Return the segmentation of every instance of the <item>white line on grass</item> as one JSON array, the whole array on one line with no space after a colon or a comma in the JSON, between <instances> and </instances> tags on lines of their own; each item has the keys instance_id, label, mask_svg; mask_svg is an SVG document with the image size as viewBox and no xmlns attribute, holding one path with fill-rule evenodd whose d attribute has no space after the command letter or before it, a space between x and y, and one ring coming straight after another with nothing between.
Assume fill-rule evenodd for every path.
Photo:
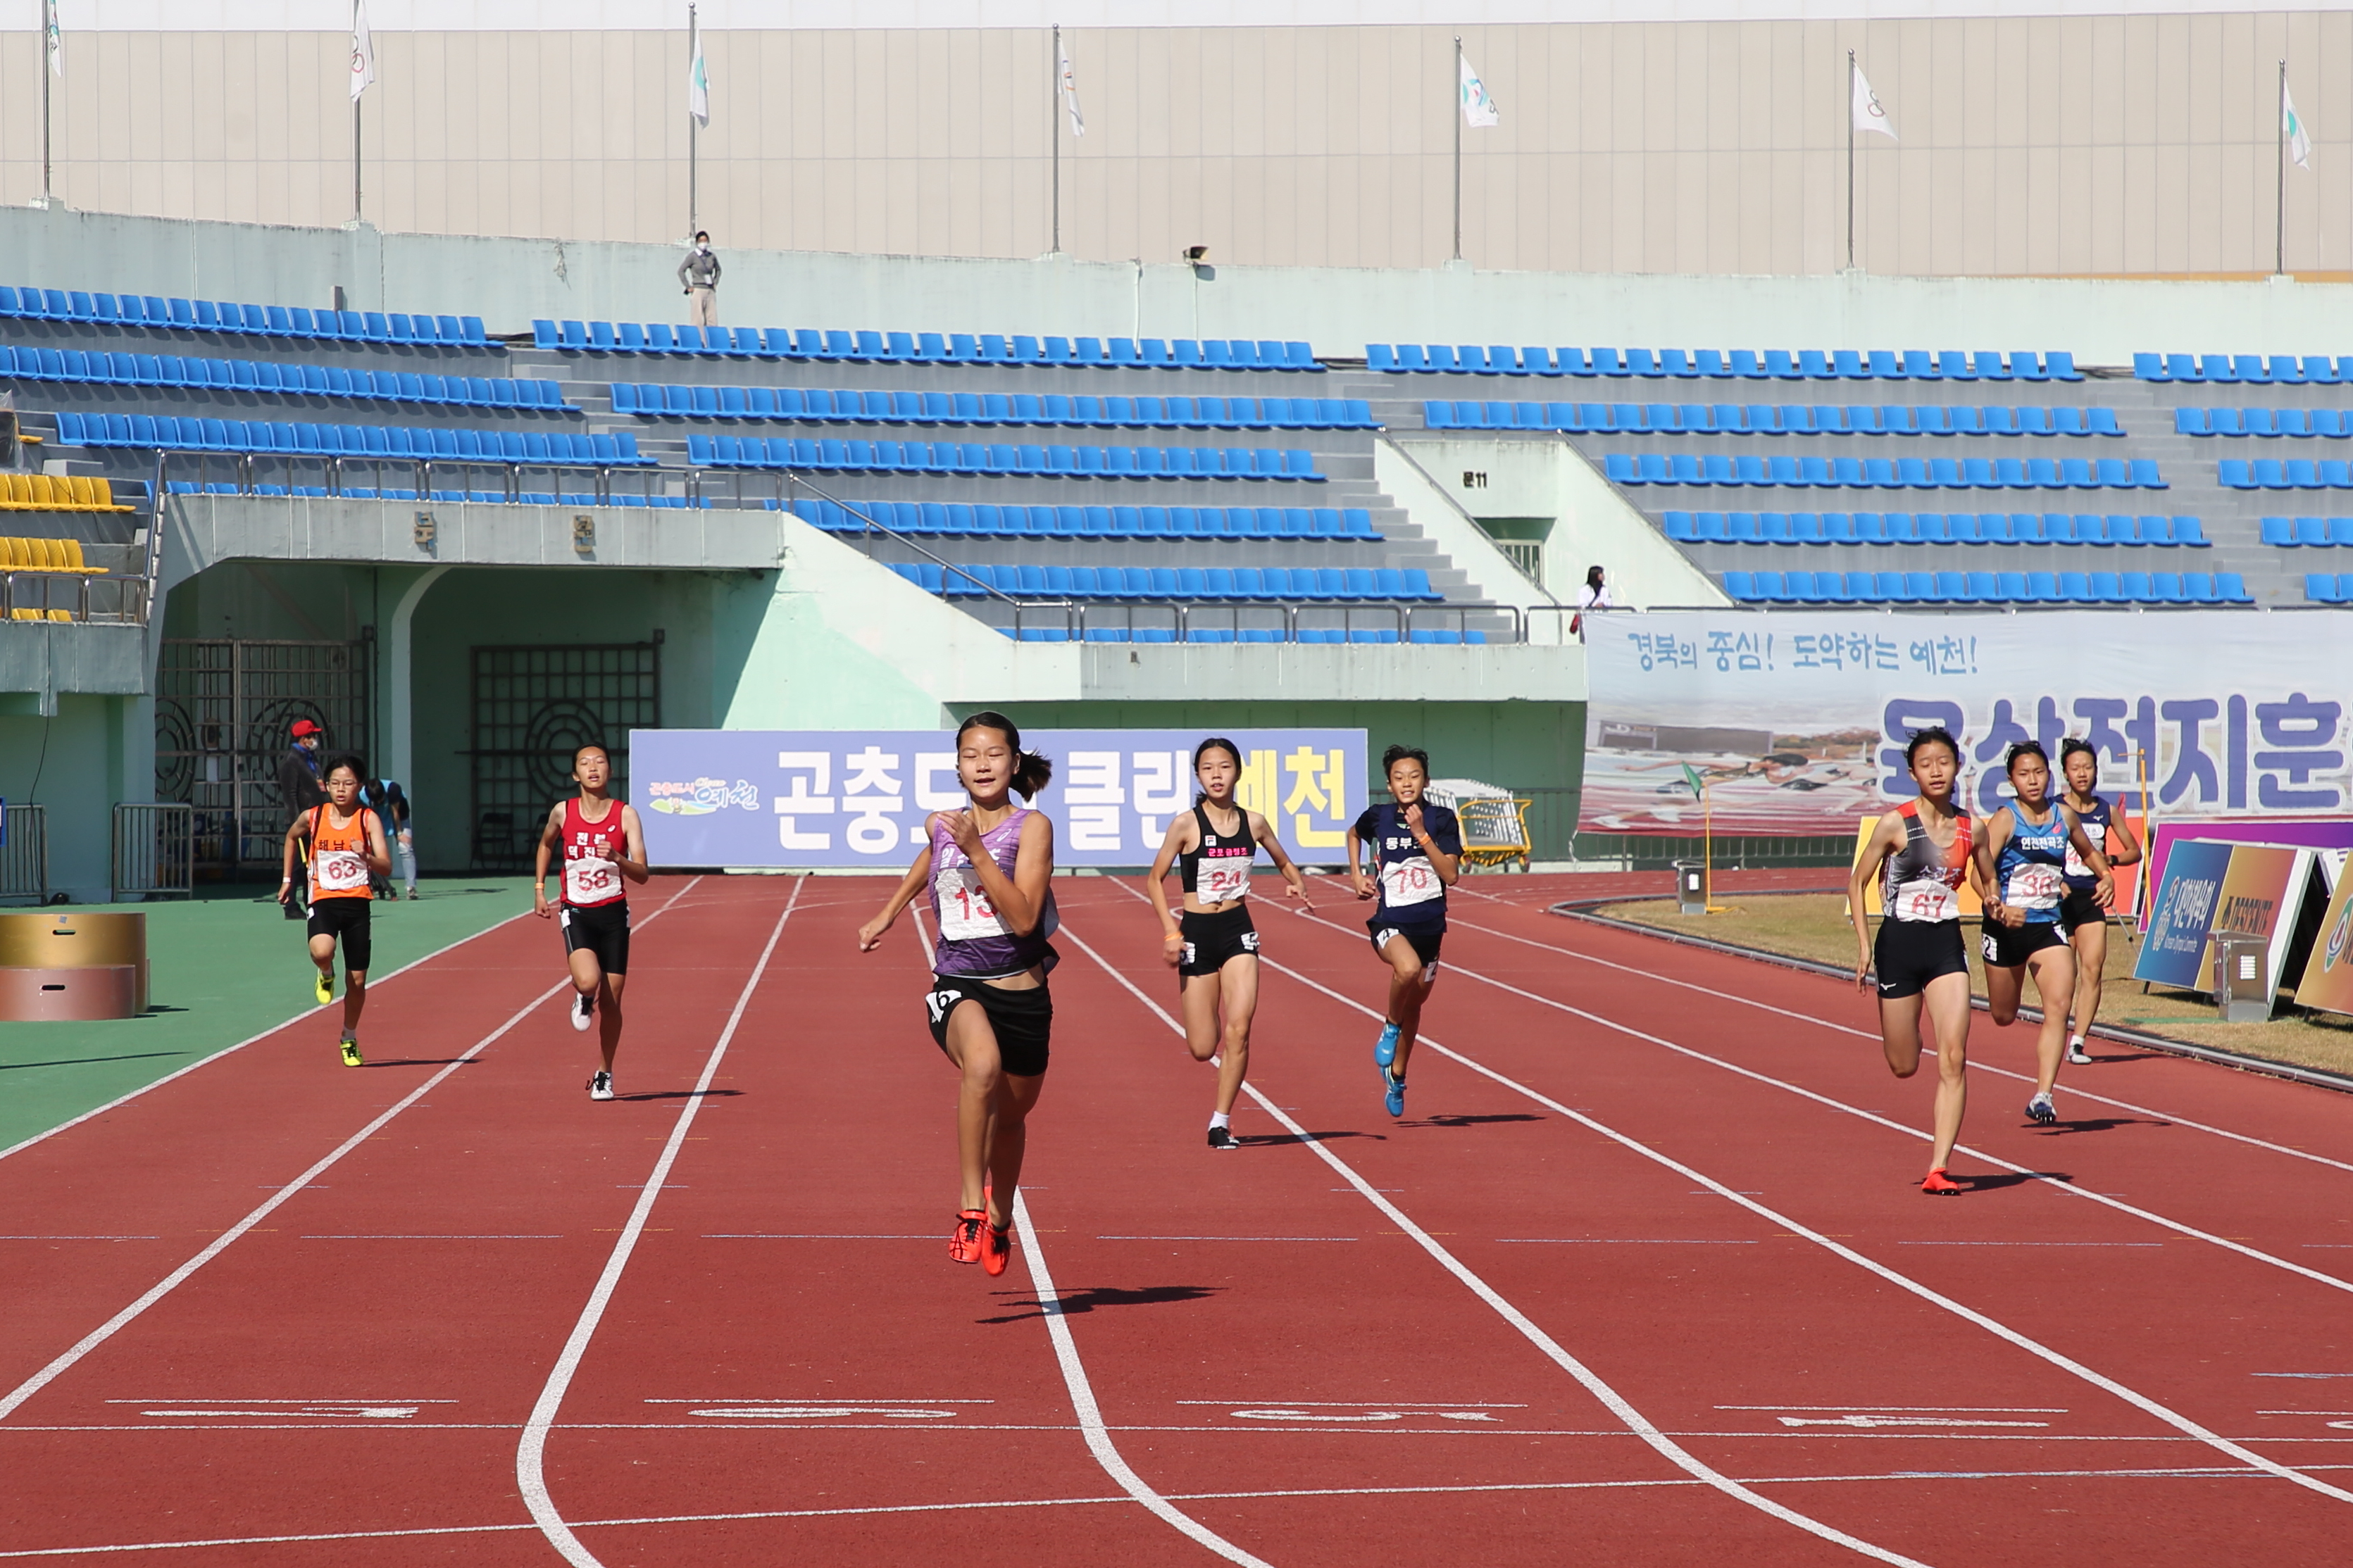
<instances>
[{"instance_id":1,"label":"white line on grass","mask_svg":"<svg viewBox=\"0 0 2353 1568\"><path fill-rule=\"evenodd\" d=\"M613 1294L685 1140L807 881L798 878L761 954L708 1058L693 1091L680 1110L672 1131L620 1234L602 1272L526 1422L517 1450L516 1471L520 1489L537 1527L558 1553L576 1568L600 1568L599 1561L580 1542L549 1495L543 1474L543 1453L550 1427Z\"/></svg>"}]
</instances>

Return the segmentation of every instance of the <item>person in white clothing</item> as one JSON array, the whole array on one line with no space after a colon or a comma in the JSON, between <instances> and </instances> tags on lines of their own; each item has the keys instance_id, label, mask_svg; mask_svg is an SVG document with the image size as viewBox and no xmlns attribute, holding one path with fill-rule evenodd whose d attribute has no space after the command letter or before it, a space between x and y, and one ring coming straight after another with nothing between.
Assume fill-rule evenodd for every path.
<instances>
[{"instance_id":1,"label":"person in white clothing","mask_svg":"<svg viewBox=\"0 0 2353 1568\"><path fill-rule=\"evenodd\" d=\"M1572 621L1572 629L1582 642L1586 635L1585 620L1588 614L1617 608L1606 584L1604 568L1597 563L1589 567L1586 581L1576 593L1573 601L1577 613Z\"/></svg>"}]
</instances>

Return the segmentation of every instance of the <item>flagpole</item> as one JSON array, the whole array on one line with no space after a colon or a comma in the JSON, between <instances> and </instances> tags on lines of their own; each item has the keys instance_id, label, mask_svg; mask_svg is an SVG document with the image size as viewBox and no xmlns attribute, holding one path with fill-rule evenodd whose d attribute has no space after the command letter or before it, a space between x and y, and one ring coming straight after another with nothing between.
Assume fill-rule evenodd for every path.
<instances>
[{"instance_id":1,"label":"flagpole","mask_svg":"<svg viewBox=\"0 0 2353 1568\"><path fill-rule=\"evenodd\" d=\"M1461 102L1462 44L1460 35L1454 37L1457 68L1453 84L1457 101L1453 117L1453 226L1452 260L1462 260L1461 230L1461 158L1463 118Z\"/></svg>"},{"instance_id":2,"label":"flagpole","mask_svg":"<svg viewBox=\"0 0 2353 1568\"><path fill-rule=\"evenodd\" d=\"M1051 235L1050 254L1060 255L1060 130L1058 115L1060 109L1061 52L1059 23L1052 26L1050 65L1050 137L1052 152L1051 178Z\"/></svg>"},{"instance_id":3,"label":"flagpole","mask_svg":"<svg viewBox=\"0 0 2353 1568\"><path fill-rule=\"evenodd\" d=\"M2275 276L2284 274L2284 171L2286 164L2286 114L2287 96L2284 58L2279 61L2278 92L2275 213Z\"/></svg>"},{"instance_id":4,"label":"flagpole","mask_svg":"<svg viewBox=\"0 0 2353 1568\"><path fill-rule=\"evenodd\" d=\"M1853 104L1855 80L1857 69L1855 50L1849 49L1850 75L1847 121L1847 268L1851 271L1855 268L1855 132Z\"/></svg>"},{"instance_id":5,"label":"flagpole","mask_svg":"<svg viewBox=\"0 0 2353 1568\"><path fill-rule=\"evenodd\" d=\"M689 215L687 236L690 246L696 232L699 215L699 124L690 106L689 127L690 148ZM698 43L698 6L690 3L689 48L690 52L690 82L691 79Z\"/></svg>"},{"instance_id":6,"label":"flagpole","mask_svg":"<svg viewBox=\"0 0 2353 1568\"><path fill-rule=\"evenodd\" d=\"M49 5L44 5L42 25L42 46L37 56L37 64L41 73L43 165L44 177L43 205L46 208L53 203L53 184L51 142L51 122L50 50L52 47L49 31L53 13Z\"/></svg>"}]
</instances>

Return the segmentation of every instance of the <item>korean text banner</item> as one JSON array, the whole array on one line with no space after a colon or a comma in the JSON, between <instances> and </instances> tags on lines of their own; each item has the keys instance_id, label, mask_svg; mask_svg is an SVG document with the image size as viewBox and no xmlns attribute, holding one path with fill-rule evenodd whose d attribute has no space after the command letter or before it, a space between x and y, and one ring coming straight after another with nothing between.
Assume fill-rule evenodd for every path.
<instances>
[{"instance_id":1,"label":"korean text banner","mask_svg":"<svg viewBox=\"0 0 2353 1568\"><path fill-rule=\"evenodd\" d=\"M631 731L632 791L655 865L902 869L921 844L927 814L968 804L956 775L953 731L806 731L659 730ZM1055 822L1059 866L1133 867L1149 864L1172 817L1191 808L1196 792L1191 757L1199 731L1166 730L1053 730L1026 731L1023 744L1053 761L1054 778L1034 804ZM1263 815L1293 858L1310 864L1340 864L1345 830L1366 805L1365 731L1334 729L1231 731L1243 756L1240 804Z\"/></svg>"},{"instance_id":2,"label":"korean text banner","mask_svg":"<svg viewBox=\"0 0 2353 1568\"><path fill-rule=\"evenodd\" d=\"M1588 736L1580 826L1587 831L1688 835L1699 831L1701 810L1680 770L1689 764L1707 779L1717 833L1846 836L1859 815L1879 813L1914 794L1902 747L1912 730L1940 723L1962 740L1967 803L1985 813L2005 799L2002 755L2013 742L2037 738L2056 761L2060 739L2073 734L2098 749L2102 794L2137 799L2143 768L2158 816L2220 813L2306 815L2344 811L2353 803L2341 670L2353 667L2353 616L2216 612L1945 616L1725 612L1612 614L1588 627Z\"/></svg>"},{"instance_id":3,"label":"korean text banner","mask_svg":"<svg viewBox=\"0 0 2353 1568\"><path fill-rule=\"evenodd\" d=\"M2221 890L2231 867L2232 845L2192 840L2175 845L2156 897L2150 927L2134 970L2134 978L2193 991L2207 988L2205 955Z\"/></svg>"}]
</instances>

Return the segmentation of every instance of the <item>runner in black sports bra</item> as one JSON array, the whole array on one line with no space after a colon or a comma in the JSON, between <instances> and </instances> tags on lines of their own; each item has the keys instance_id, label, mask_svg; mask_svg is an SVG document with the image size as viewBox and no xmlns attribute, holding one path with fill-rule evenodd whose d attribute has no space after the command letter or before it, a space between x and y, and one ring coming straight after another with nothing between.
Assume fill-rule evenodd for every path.
<instances>
[{"instance_id":1,"label":"runner in black sports bra","mask_svg":"<svg viewBox=\"0 0 2353 1568\"><path fill-rule=\"evenodd\" d=\"M1164 959L1177 969L1187 1047L1195 1058L1219 1067L1218 1103L1208 1131L1208 1146L1220 1151L1237 1147L1229 1126L1232 1106L1247 1076L1250 1026L1256 1002L1259 936L1246 902L1254 858L1262 847L1284 879L1287 892L1312 909L1301 874L1261 815L1241 808L1234 797L1242 764L1235 742L1213 736L1198 746L1193 762L1200 793L1191 812L1172 821L1146 879L1146 896L1159 913L1164 930ZM1178 867L1183 895L1181 920L1174 917L1166 903L1165 879L1173 858Z\"/></svg>"}]
</instances>

